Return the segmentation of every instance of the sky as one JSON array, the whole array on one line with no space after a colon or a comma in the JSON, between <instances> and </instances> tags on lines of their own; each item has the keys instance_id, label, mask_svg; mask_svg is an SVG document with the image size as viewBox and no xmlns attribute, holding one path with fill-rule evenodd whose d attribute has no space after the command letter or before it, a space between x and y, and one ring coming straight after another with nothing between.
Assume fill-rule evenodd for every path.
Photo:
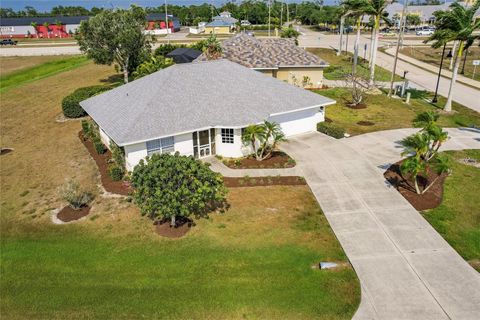
<instances>
[{"instance_id":1,"label":"sky","mask_svg":"<svg viewBox=\"0 0 480 320\"><path fill-rule=\"evenodd\" d=\"M68 0L0 0L0 6L3 8L11 8L15 10L23 9L26 6L31 6L40 11L49 11L52 7L60 5L67 6L82 6L89 9L94 6L99 7L104 7L108 8L115 7L128 7L133 3L140 5L140 6L157 7L164 4L164 0L74 0L76 1ZM227 2L227 0L167 0L168 4L189 5L193 4L212 3L215 5L220 5ZM325 0L324 4L333 4L337 2L336 0ZM290 2L302 2L299 0L287 0ZM242 0L236 0L235 2L239 2Z\"/></svg>"}]
</instances>

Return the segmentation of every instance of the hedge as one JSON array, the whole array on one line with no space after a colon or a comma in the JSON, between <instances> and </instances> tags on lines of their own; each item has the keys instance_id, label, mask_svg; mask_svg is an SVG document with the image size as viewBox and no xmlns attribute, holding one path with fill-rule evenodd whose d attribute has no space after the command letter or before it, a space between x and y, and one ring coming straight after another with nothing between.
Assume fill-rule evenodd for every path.
<instances>
[{"instance_id":1,"label":"hedge","mask_svg":"<svg viewBox=\"0 0 480 320\"><path fill-rule=\"evenodd\" d=\"M121 181L124 175L124 170L120 167L115 164L108 167L108 173L110 177L113 181Z\"/></svg>"},{"instance_id":2,"label":"hedge","mask_svg":"<svg viewBox=\"0 0 480 320\"><path fill-rule=\"evenodd\" d=\"M111 89L111 87L105 86L92 86L88 87L79 88L72 93L64 98L62 101L62 106L63 114L68 118L77 118L82 117L87 115L79 103L84 100L102 92L106 91Z\"/></svg>"},{"instance_id":3,"label":"hedge","mask_svg":"<svg viewBox=\"0 0 480 320\"><path fill-rule=\"evenodd\" d=\"M333 137L339 139L344 137L345 131L344 129L335 125L331 123L323 122L321 122L317 124L317 131L318 131Z\"/></svg>"}]
</instances>

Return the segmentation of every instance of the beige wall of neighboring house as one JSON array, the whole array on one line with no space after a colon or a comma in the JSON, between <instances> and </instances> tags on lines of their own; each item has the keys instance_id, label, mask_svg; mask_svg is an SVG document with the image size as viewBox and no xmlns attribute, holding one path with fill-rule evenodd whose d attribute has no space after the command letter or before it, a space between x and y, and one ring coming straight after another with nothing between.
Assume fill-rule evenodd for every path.
<instances>
[{"instance_id":1,"label":"beige wall of neighboring house","mask_svg":"<svg viewBox=\"0 0 480 320\"><path fill-rule=\"evenodd\" d=\"M319 67L283 67L278 69L276 73L277 75L276 77L281 80L286 81L291 84L295 84L294 81L299 86L304 87L302 84L303 82L303 77L305 76L309 77L309 84L305 86L305 88L318 88L322 87L323 83L323 68Z\"/></svg>"},{"instance_id":2,"label":"beige wall of neighboring house","mask_svg":"<svg viewBox=\"0 0 480 320\"><path fill-rule=\"evenodd\" d=\"M205 33L208 34L212 33L219 34L230 34L230 27L226 26L216 27L205 26Z\"/></svg>"},{"instance_id":3,"label":"beige wall of neighboring house","mask_svg":"<svg viewBox=\"0 0 480 320\"><path fill-rule=\"evenodd\" d=\"M323 84L323 67L281 67L277 69L254 69L257 71L269 76L274 77L278 79L286 82L290 84L295 84L300 87L311 88L321 88ZM303 77L305 76L309 77L309 84L305 86L303 84Z\"/></svg>"}]
</instances>

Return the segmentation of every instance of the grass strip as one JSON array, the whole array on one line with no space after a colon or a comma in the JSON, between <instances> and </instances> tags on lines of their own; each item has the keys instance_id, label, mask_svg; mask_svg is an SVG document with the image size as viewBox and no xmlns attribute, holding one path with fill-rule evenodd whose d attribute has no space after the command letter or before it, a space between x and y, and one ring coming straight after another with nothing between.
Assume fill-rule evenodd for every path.
<instances>
[{"instance_id":1,"label":"grass strip","mask_svg":"<svg viewBox=\"0 0 480 320\"><path fill-rule=\"evenodd\" d=\"M8 89L14 88L25 84L34 81L55 75L56 74L76 68L85 64L88 62L88 57L78 55L76 56L70 57L60 60L43 63L43 64L16 72L0 77L0 92L4 92Z\"/></svg>"}]
</instances>

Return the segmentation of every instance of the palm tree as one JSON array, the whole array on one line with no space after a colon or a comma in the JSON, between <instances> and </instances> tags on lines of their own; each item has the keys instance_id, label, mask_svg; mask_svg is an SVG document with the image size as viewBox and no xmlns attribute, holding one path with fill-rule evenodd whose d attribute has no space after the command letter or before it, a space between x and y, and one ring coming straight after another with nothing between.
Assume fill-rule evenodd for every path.
<instances>
[{"instance_id":1,"label":"palm tree","mask_svg":"<svg viewBox=\"0 0 480 320\"><path fill-rule=\"evenodd\" d=\"M57 20L55 23L56 27L57 25L57 29L59 32L60 38L62 38L62 22Z\"/></svg>"},{"instance_id":2,"label":"palm tree","mask_svg":"<svg viewBox=\"0 0 480 320\"><path fill-rule=\"evenodd\" d=\"M222 48L220 43L216 37L213 33L210 37L205 40L203 53L204 52L207 59L208 60L215 60L220 58L222 54Z\"/></svg>"},{"instance_id":3,"label":"palm tree","mask_svg":"<svg viewBox=\"0 0 480 320\"><path fill-rule=\"evenodd\" d=\"M246 145L250 145L254 154L255 154L256 159L260 161L260 155L259 155L257 146L263 141L265 140L265 131L264 127L257 125L249 125L249 126L245 128L242 134L242 142Z\"/></svg>"},{"instance_id":4,"label":"palm tree","mask_svg":"<svg viewBox=\"0 0 480 320\"><path fill-rule=\"evenodd\" d=\"M415 190L417 194L421 194L421 192L418 183L418 176L420 173L425 171L425 169L424 162L416 157L410 157L403 161L400 167L400 170L402 174L409 173L411 176L414 183Z\"/></svg>"},{"instance_id":5,"label":"palm tree","mask_svg":"<svg viewBox=\"0 0 480 320\"><path fill-rule=\"evenodd\" d=\"M47 22L46 22L42 25L46 28L47 32L47 37L50 38L50 34L49 27L50 24Z\"/></svg>"},{"instance_id":6,"label":"palm tree","mask_svg":"<svg viewBox=\"0 0 480 320\"><path fill-rule=\"evenodd\" d=\"M436 123L436 122L439 118L439 113L432 111L427 111L417 114L417 115L413 121L413 125L416 127L422 127L424 128L432 125Z\"/></svg>"},{"instance_id":7,"label":"palm tree","mask_svg":"<svg viewBox=\"0 0 480 320\"><path fill-rule=\"evenodd\" d=\"M31 23L30 25L34 28L36 37L37 38L39 37L38 32L38 28L37 30L38 24L35 22L31 22Z\"/></svg>"},{"instance_id":8,"label":"palm tree","mask_svg":"<svg viewBox=\"0 0 480 320\"><path fill-rule=\"evenodd\" d=\"M268 158L271 156L272 152L276 147L278 143L286 140L284 135L279 124L274 122L264 121L264 124L262 125L264 132L264 140L261 146L260 155L260 159L263 160ZM271 139L271 147L267 146Z\"/></svg>"},{"instance_id":9,"label":"palm tree","mask_svg":"<svg viewBox=\"0 0 480 320\"><path fill-rule=\"evenodd\" d=\"M377 52L378 44L379 29L381 20L390 23L389 19L387 18L388 14L386 11L386 7L392 2L389 0L369 0L366 8L365 9L365 13L370 15L374 20L373 32L371 44L371 54L369 63L370 69L370 73L369 86L373 88L375 77L375 68Z\"/></svg>"},{"instance_id":10,"label":"palm tree","mask_svg":"<svg viewBox=\"0 0 480 320\"><path fill-rule=\"evenodd\" d=\"M359 49L360 35L360 28L362 19L366 11L368 4L368 0L344 0L343 4L347 10L348 13L349 11L351 16L356 18L356 35L354 47L354 57L352 69L352 74L355 75L357 66Z\"/></svg>"},{"instance_id":11,"label":"palm tree","mask_svg":"<svg viewBox=\"0 0 480 320\"><path fill-rule=\"evenodd\" d=\"M451 41L458 41L458 46L457 53L455 57L453 70L446 105L445 103L444 110L449 113L452 109L453 91L457 76L459 66L463 51L469 47L473 43L475 39L480 39L480 35L474 32L480 29L480 19L475 19L475 13L480 7L480 0L477 0L471 7L467 8L455 1L450 7L450 10L444 11L438 11L435 13L437 30L434 33L426 42L433 41L432 48L438 48Z\"/></svg>"}]
</instances>

